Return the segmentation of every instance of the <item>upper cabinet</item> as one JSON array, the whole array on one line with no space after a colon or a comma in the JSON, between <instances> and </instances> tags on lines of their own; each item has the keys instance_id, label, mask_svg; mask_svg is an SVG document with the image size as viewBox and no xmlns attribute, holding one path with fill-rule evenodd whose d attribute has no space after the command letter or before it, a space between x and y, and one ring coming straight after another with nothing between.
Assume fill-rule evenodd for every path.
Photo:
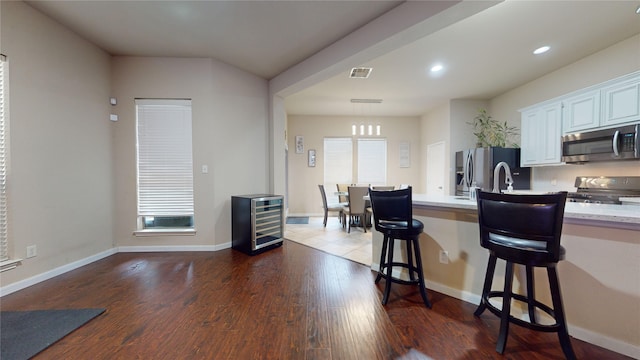
<instances>
[{"instance_id":1,"label":"upper cabinet","mask_svg":"<svg viewBox=\"0 0 640 360\"><path fill-rule=\"evenodd\" d=\"M613 127L625 124L640 122L640 70L633 73L525 108L520 110L521 114L521 166L552 165L561 164L561 139L563 134L567 134Z\"/></svg>"},{"instance_id":2,"label":"upper cabinet","mask_svg":"<svg viewBox=\"0 0 640 360\"><path fill-rule=\"evenodd\" d=\"M567 134L596 129L610 127L622 124L640 121L640 71L585 89L564 96L560 98L563 104L563 133Z\"/></svg>"},{"instance_id":3,"label":"upper cabinet","mask_svg":"<svg viewBox=\"0 0 640 360\"><path fill-rule=\"evenodd\" d=\"M600 109L601 99L600 90L593 90L569 98L563 101L563 133L572 133L584 130L595 128L600 125Z\"/></svg>"},{"instance_id":4,"label":"upper cabinet","mask_svg":"<svg viewBox=\"0 0 640 360\"><path fill-rule=\"evenodd\" d=\"M521 166L526 167L540 165L552 165L561 163L562 111L562 104L558 101L528 108L522 111L521 121Z\"/></svg>"},{"instance_id":5,"label":"upper cabinet","mask_svg":"<svg viewBox=\"0 0 640 360\"><path fill-rule=\"evenodd\" d=\"M602 94L602 100L603 108L601 124L604 126L616 125L640 120L640 73L626 81L622 81L606 87L601 90Z\"/></svg>"}]
</instances>

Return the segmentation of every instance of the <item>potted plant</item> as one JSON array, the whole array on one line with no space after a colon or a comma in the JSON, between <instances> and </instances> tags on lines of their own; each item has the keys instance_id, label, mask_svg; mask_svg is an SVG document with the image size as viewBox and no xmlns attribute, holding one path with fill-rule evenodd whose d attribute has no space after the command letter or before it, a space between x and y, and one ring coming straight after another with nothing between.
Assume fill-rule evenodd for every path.
<instances>
[{"instance_id":1,"label":"potted plant","mask_svg":"<svg viewBox=\"0 0 640 360\"><path fill-rule=\"evenodd\" d=\"M469 124L473 126L475 135L477 139L477 147L518 147L518 144L509 139L511 136L515 136L519 134L518 129L512 126L508 126L506 121L503 123L492 118L485 109L479 109L478 113L474 119Z\"/></svg>"}]
</instances>

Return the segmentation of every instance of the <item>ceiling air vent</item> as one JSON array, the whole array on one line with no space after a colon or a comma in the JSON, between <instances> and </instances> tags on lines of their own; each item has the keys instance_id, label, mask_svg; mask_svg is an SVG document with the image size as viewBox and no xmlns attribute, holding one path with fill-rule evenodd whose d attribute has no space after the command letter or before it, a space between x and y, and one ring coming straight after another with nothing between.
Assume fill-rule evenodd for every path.
<instances>
[{"instance_id":1,"label":"ceiling air vent","mask_svg":"<svg viewBox=\"0 0 640 360\"><path fill-rule=\"evenodd\" d=\"M368 78L372 70L372 68L362 67L355 67L357 68L352 68L350 74L349 78Z\"/></svg>"}]
</instances>

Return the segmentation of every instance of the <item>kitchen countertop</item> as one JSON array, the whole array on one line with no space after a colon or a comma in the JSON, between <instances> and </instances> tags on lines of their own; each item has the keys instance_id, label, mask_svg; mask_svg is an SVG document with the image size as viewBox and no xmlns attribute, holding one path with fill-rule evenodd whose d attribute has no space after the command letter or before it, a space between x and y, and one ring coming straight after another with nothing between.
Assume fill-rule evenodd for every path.
<instances>
[{"instance_id":1,"label":"kitchen countertop","mask_svg":"<svg viewBox=\"0 0 640 360\"><path fill-rule=\"evenodd\" d=\"M597 226L629 229L634 230L640 230L640 207L636 205L616 205L566 202L564 218L566 223L593 226ZM414 206L425 207L473 210L477 209L476 201L457 196L412 194Z\"/></svg>"}]
</instances>

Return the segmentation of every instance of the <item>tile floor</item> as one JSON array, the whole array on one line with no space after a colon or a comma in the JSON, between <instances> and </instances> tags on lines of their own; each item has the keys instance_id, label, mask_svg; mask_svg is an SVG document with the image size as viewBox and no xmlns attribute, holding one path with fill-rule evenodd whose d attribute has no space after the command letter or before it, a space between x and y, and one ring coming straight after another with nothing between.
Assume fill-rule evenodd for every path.
<instances>
[{"instance_id":1,"label":"tile floor","mask_svg":"<svg viewBox=\"0 0 640 360\"><path fill-rule=\"evenodd\" d=\"M365 234L361 228L352 227L351 232L347 233L346 227L344 230L337 217L328 217L326 229L323 225L323 217L309 217L309 224L285 224L285 238L331 254L336 255L371 267L372 259L372 237L368 228Z\"/></svg>"}]
</instances>

